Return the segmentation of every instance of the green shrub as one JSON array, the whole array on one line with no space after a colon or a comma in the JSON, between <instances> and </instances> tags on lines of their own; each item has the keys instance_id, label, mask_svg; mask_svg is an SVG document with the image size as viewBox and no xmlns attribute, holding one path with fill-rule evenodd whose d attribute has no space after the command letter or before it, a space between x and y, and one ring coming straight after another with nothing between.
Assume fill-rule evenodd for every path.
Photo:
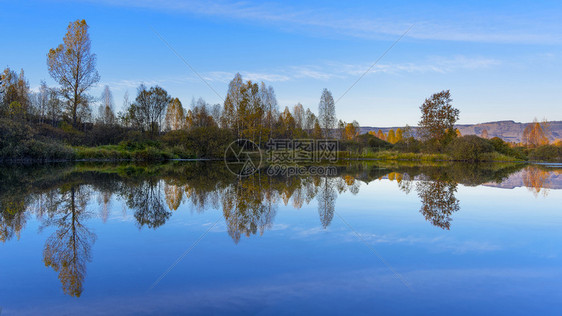
<instances>
[{"instance_id":1,"label":"green shrub","mask_svg":"<svg viewBox=\"0 0 562 316\"><path fill-rule=\"evenodd\" d=\"M370 135L371 137L369 138L367 143L370 148L377 149L389 149L393 147L390 143L380 139L377 137Z\"/></svg>"},{"instance_id":2,"label":"green shrub","mask_svg":"<svg viewBox=\"0 0 562 316\"><path fill-rule=\"evenodd\" d=\"M174 158L172 154L158 150L157 148L152 147L148 147L148 148L141 150L134 151L132 156L134 160L141 161L159 161Z\"/></svg>"},{"instance_id":3,"label":"green shrub","mask_svg":"<svg viewBox=\"0 0 562 316\"><path fill-rule=\"evenodd\" d=\"M76 148L76 154L78 159L84 159L107 160L127 160L132 158L130 152L123 150L116 146L102 146L98 147L80 147Z\"/></svg>"},{"instance_id":4,"label":"green shrub","mask_svg":"<svg viewBox=\"0 0 562 316\"><path fill-rule=\"evenodd\" d=\"M361 134L356 136L353 141L357 143L362 147L360 148L370 147L375 149L390 148L392 147L392 144L383 140L382 140L375 136L371 134L365 133L367 134Z\"/></svg>"},{"instance_id":5,"label":"green shrub","mask_svg":"<svg viewBox=\"0 0 562 316\"><path fill-rule=\"evenodd\" d=\"M515 157L506 155L498 152L488 152L490 153L485 153L481 154L480 159L480 161L493 162L510 162L523 161L526 159L519 159Z\"/></svg>"},{"instance_id":6,"label":"green shrub","mask_svg":"<svg viewBox=\"0 0 562 316\"><path fill-rule=\"evenodd\" d=\"M494 150L500 153L504 154L508 154L511 148L510 148L509 144L500 138L498 137L494 137L489 140L490 144L494 147Z\"/></svg>"},{"instance_id":7,"label":"green shrub","mask_svg":"<svg viewBox=\"0 0 562 316\"><path fill-rule=\"evenodd\" d=\"M354 140L342 140L340 141L339 142L339 148L341 151L348 152L356 152L354 153L360 152L363 147L360 143Z\"/></svg>"},{"instance_id":8,"label":"green shrub","mask_svg":"<svg viewBox=\"0 0 562 316\"><path fill-rule=\"evenodd\" d=\"M17 144L18 142L30 140L35 134L33 129L27 125L18 121L14 121L9 119L0 119L0 148L1 148L10 144Z\"/></svg>"},{"instance_id":9,"label":"green shrub","mask_svg":"<svg viewBox=\"0 0 562 316\"><path fill-rule=\"evenodd\" d=\"M454 138L454 139L446 144L442 141L440 141L436 139L429 139L422 142L420 142L420 151L424 153L440 153L447 152L448 143L449 144L457 138Z\"/></svg>"},{"instance_id":10,"label":"green shrub","mask_svg":"<svg viewBox=\"0 0 562 316\"><path fill-rule=\"evenodd\" d=\"M482 154L494 152L494 147L486 140L477 136L473 135L466 135L468 136L458 137L452 140L446 147L446 151L453 160L464 161L478 161L483 160L484 156Z\"/></svg>"},{"instance_id":11,"label":"green shrub","mask_svg":"<svg viewBox=\"0 0 562 316\"><path fill-rule=\"evenodd\" d=\"M362 154L366 152L374 152L379 150L388 149L392 148L392 144L378 138L370 134L362 134L357 136L351 140L339 140L339 150L343 152L353 153L358 154Z\"/></svg>"},{"instance_id":12,"label":"green shrub","mask_svg":"<svg viewBox=\"0 0 562 316\"><path fill-rule=\"evenodd\" d=\"M515 158L519 160L526 160L528 156L526 156L521 148L513 148L506 142L500 138L499 137L495 137L487 141L494 147L494 151L495 151L501 154Z\"/></svg>"},{"instance_id":13,"label":"green shrub","mask_svg":"<svg viewBox=\"0 0 562 316\"><path fill-rule=\"evenodd\" d=\"M36 131L24 122L5 119L0 119L0 160L49 160L72 159L74 156L74 150L55 141L44 141L39 139L35 139L36 135Z\"/></svg>"},{"instance_id":14,"label":"green shrub","mask_svg":"<svg viewBox=\"0 0 562 316\"><path fill-rule=\"evenodd\" d=\"M67 141L68 143L69 138L67 134L63 129L55 127L51 125L47 124L39 124L35 127L38 135L47 139L55 139L61 141Z\"/></svg>"},{"instance_id":15,"label":"green shrub","mask_svg":"<svg viewBox=\"0 0 562 316\"><path fill-rule=\"evenodd\" d=\"M72 125L65 121L62 121L60 125L60 127L64 132L71 133L76 131L72 126Z\"/></svg>"},{"instance_id":16,"label":"green shrub","mask_svg":"<svg viewBox=\"0 0 562 316\"><path fill-rule=\"evenodd\" d=\"M67 143L75 146L79 145L83 145L84 139L88 137L84 132L79 130L75 129L72 125L65 121L60 122L60 133L61 133L63 137L64 138L59 140L63 140Z\"/></svg>"},{"instance_id":17,"label":"green shrub","mask_svg":"<svg viewBox=\"0 0 562 316\"><path fill-rule=\"evenodd\" d=\"M403 139L394 144L394 148L393 149L398 151L400 152L404 152L419 153L422 147L422 142L412 137L408 137L410 138Z\"/></svg>"},{"instance_id":18,"label":"green shrub","mask_svg":"<svg viewBox=\"0 0 562 316\"><path fill-rule=\"evenodd\" d=\"M190 151L181 146L174 146L171 150L171 152L175 157L183 159L188 159L195 158L195 155Z\"/></svg>"},{"instance_id":19,"label":"green shrub","mask_svg":"<svg viewBox=\"0 0 562 316\"><path fill-rule=\"evenodd\" d=\"M183 148L184 152L189 153L191 157L208 158L223 158L225 150L230 143L236 139L231 131L219 128L215 126L211 126L207 127L201 127L188 130L183 130L171 131L160 137L164 144L170 147L175 147L177 146Z\"/></svg>"},{"instance_id":20,"label":"green shrub","mask_svg":"<svg viewBox=\"0 0 562 316\"><path fill-rule=\"evenodd\" d=\"M83 137L79 141L80 145L89 146L95 146L112 144L116 144L122 141L126 138L126 129L118 125L108 125L94 124L92 128L83 134Z\"/></svg>"},{"instance_id":21,"label":"green shrub","mask_svg":"<svg viewBox=\"0 0 562 316\"><path fill-rule=\"evenodd\" d=\"M69 160L75 158L75 152L70 147L56 143L48 143L36 140L32 140L27 143L27 153L24 155L36 160Z\"/></svg>"},{"instance_id":22,"label":"green shrub","mask_svg":"<svg viewBox=\"0 0 562 316\"><path fill-rule=\"evenodd\" d=\"M75 153L70 147L57 143L48 143L31 139L33 140L25 140L14 144L10 144L1 148L0 153L0 160L17 161L33 160L34 161L65 160L75 159Z\"/></svg>"},{"instance_id":23,"label":"green shrub","mask_svg":"<svg viewBox=\"0 0 562 316\"><path fill-rule=\"evenodd\" d=\"M118 146L124 150L132 151L135 150L141 150L145 148L145 144L139 142L128 140L124 140L119 143Z\"/></svg>"},{"instance_id":24,"label":"green shrub","mask_svg":"<svg viewBox=\"0 0 562 316\"><path fill-rule=\"evenodd\" d=\"M535 161L561 162L562 162L562 148L557 146L551 145L544 145L531 150L529 153L529 159Z\"/></svg>"}]
</instances>

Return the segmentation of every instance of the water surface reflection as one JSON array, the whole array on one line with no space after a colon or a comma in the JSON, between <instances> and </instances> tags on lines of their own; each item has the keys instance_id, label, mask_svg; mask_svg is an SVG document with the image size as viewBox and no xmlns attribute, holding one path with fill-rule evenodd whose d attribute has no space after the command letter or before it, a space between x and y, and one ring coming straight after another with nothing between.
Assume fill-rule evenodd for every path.
<instances>
[{"instance_id":1,"label":"water surface reflection","mask_svg":"<svg viewBox=\"0 0 562 316\"><path fill-rule=\"evenodd\" d=\"M525 186L537 197L547 194L548 190L562 187L560 169L519 164L472 165L454 164L425 165L407 164L356 163L338 166L338 175L330 177L309 176L293 177L270 177L261 172L245 178L233 177L221 164L196 162L145 166L137 165L110 165L96 164L56 165L45 167L0 168L0 240L4 243L19 239L22 231L31 217L35 217L40 223L39 231L52 231L44 242L43 253L44 265L57 272L64 294L79 297L83 291L88 262L92 262L92 251L97 235L88 228L89 220L97 217L105 223L111 214L110 202L117 199L132 211L138 229L158 229L167 223L182 204L189 204L194 212L202 213L209 209L221 210L228 234L234 243L238 244L244 236L262 235L272 228L280 205L290 206L298 210L305 205L316 204L318 212L318 227L325 229L333 222L338 196L346 192L358 195L362 186L383 179L393 181L404 194L416 193L421 205L419 211L426 221L437 228L447 230L453 229L452 220L461 209L461 202L456 196L458 186L494 186L510 188ZM93 201L97 202L97 208L87 207Z\"/></svg>"}]
</instances>

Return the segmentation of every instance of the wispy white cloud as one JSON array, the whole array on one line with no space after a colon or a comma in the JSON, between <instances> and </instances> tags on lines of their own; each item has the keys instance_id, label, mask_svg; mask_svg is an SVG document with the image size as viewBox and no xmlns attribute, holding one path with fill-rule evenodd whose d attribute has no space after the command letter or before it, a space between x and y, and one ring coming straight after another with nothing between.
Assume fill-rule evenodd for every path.
<instances>
[{"instance_id":1,"label":"wispy white cloud","mask_svg":"<svg viewBox=\"0 0 562 316\"><path fill-rule=\"evenodd\" d=\"M387 73L391 74L404 73L447 73L464 70L473 70L484 69L502 64L500 60L483 57L468 57L459 55L451 58L447 57L432 57L427 60L415 63L383 63L375 65L370 71L370 73ZM331 63L333 69L342 73L355 76L360 76L372 65L366 64L353 64Z\"/></svg>"},{"instance_id":2,"label":"wispy white cloud","mask_svg":"<svg viewBox=\"0 0 562 316\"><path fill-rule=\"evenodd\" d=\"M133 89L137 88L140 84L144 84L149 86L159 84L163 81L147 80L143 80L141 79L137 80L125 79L121 79L123 80L119 80L104 82L104 86L106 84L113 88L118 89Z\"/></svg>"},{"instance_id":3,"label":"wispy white cloud","mask_svg":"<svg viewBox=\"0 0 562 316\"><path fill-rule=\"evenodd\" d=\"M371 65L367 63L354 64L337 62L327 62L319 65L298 65L285 67L281 69L275 69L269 72L261 71L239 71L245 80L270 83L293 81L307 79L311 79L324 81L336 79L347 79L360 77ZM432 57L417 63L382 63L375 66L367 75L384 74L393 75L418 73L422 74L429 73L438 73L443 74L460 71L467 71L484 69L500 65L501 61L491 58L479 57L456 56L451 58L441 57ZM194 75L186 75L148 80L144 79L128 79L109 81L101 83L98 88L100 89L107 83L112 89L121 90L135 89L142 83L148 86L159 85L163 86L201 83L201 79ZM221 84L228 84L237 72L231 71L208 71L199 73L206 81Z\"/></svg>"},{"instance_id":4,"label":"wispy white cloud","mask_svg":"<svg viewBox=\"0 0 562 316\"><path fill-rule=\"evenodd\" d=\"M255 82L257 81L274 82L278 82L287 81L291 79L289 76L281 74L256 73L248 72L250 73L245 73L241 74L248 80L251 80Z\"/></svg>"},{"instance_id":5,"label":"wispy white cloud","mask_svg":"<svg viewBox=\"0 0 562 316\"><path fill-rule=\"evenodd\" d=\"M352 64L336 62L327 62L327 63L316 65L300 65L287 67L283 70L270 73L260 73L242 72L243 77L252 80L257 79L270 82L303 79L330 80L331 79L343 79L361 76L368 70L371 65L367 63L362 63ZM449 73L459 71L484 69L500 65L501 61L496 59L481 57L455 56L451 58L443 57L432 57L426 60L415 63L382 63L374 66L367 75L379 73L391 74L410 73ZM234 73L220 73L225 75L221 79L228 81L233 77ZM217 75L209 75L212 77Z\"/></svg>"},{"instance_id":6,"label":"wispy white cloud","mask_svg":"<svg viewBox=\"0 0 562 316\"><path fill-rule=\"evenodd\" d=\"M132 79L112 79L105 81L97 86L102 87L106 84L113 88L120 89L136 89L139 85L143 84L147 86L177 84L193 83L201 81L200 79L193 75L186 75L182 76L176 76L164 77L148 79L144 78Z\"/></svg>"},{"instance_id":7,"label":"wispy white cloud","mask_svg":"<svg viewBox=\"0 0 562 316\"><path fill-rule=\"evenodd\" d=\"M280 82L287 81L292 78L287 75L277 73L255 72L251 72L241 71L240 73L245 80L250 80L256 82L262 81L267 82ZM227 83L235 76L236 72L214 71L203 73L201 74L204 79L210 81L214 81L218 82Z\"/></svg>"},{"instance_id":8,"label":"wispy white cloud","mask_svg":"<svg viewBox=\"0 0 562 316\"><path fill-rule=\"evenodd\" d=\"M293 74L294 78L308 78L322 80L326 80L331 79L337 77L343 77L337 74L331 69L324 70L319 66L293 66L288 68L292 74Z\"/></svg>"},{"instance_id":9,"label":"wispy white cloud","mask_svg":"<svg viewBox=\"0 0 562 316\"><path fill-rule=\"evenodd\" d=\"M511 14L487 11L485 7L461 10L455 8L447 10L443 8L434 11L420 10L416 13L411 10L407 12L398 11L368 10L361 12L360 8L356 9L341 10L316 7L294 7L269 2L252 3L248 2L210 1L206 2L170 0L163 1L143 0L127 0L117 1L101 0L108 4L168 11L176 13L180 12L217 17L228 20L239 20L276 26L281 29L290 31L307 32L317 35L330 36L336 34L354 37L374 39L389 39L401 34L413 24L416 26L406 36L414 39L498 43L521 43L560 44L562 40L562 31L560 27L560 14L556 14L555 10L548 11Z\"/></svg>"},{"instance_id":10,"label":"wispy white cloud","mask_svg":"<svg viewBox=\"0 0 562 316\"><path fill-rule=\"evenodd\" d=\"M285 81L303 79L328 80L333 79L343 79L360 76L368 70L371 65L367 63L362 63L352 64L336 62L327 62L327 63L315 65L298 65L286 67L283 69L267 73L247 72L240 72L245 79L255 81L278 82ZM500 60L483 57L468 57L459 55L451 58L443 57L432 57L417 63L381 63L372 68L367 75L379 73L391 74L410 73L449 73L457 71L484 69L500 65L502 63ZM203 76L209 80L227 82L233 78L235 72L223 72L217 71L207 73Z\"/></svg>"},{"instance_id":11,"label":"wispy white cloud","mask_svg":"<svg viewBox=\"0 0 562 316\"><path fill-rule=\"evenodd\" d=\"M230 81L233 78L235 74L234 72L216 71L211 71L201 74L201 75L204 79L210 81L214 81L226 83Z\"/></svg>"},{"instance_id":12,"label":"wispy white cloud","mask_svg":"<svg viewBox=\"0 0 562 316\"><path fill-rule=\"evenodd\" d=\"M390 244L395 245L397 244L423 246L432 249L432 251L441 252L448 252L456 254L461 254L473 252L479 253L499 251L503 249L505 245L501 245L490 243L489 241L475 240L465 240L447 239L442 237L410 236L412 235L403 236L399 236L384 234L361 233L362 239L366 242L372 244ZM357 242L357 236L353 233L349 232L340 238L342 241L353 242Z\"/></svg>"}]
</instances>

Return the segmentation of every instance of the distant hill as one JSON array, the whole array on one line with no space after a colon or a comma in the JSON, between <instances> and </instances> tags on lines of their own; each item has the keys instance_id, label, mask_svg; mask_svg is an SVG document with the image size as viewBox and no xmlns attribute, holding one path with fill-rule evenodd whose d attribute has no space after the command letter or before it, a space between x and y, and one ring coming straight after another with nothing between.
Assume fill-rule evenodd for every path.
<instances>
[{"instance_id":1,"label":"distant hill","mask_svg":"<svg viewBox=\"0 0 562 316\"><path fill-rule=\"evenodd\" d=\"M496 137L500 137L506 141L515 142L520 142L525 126L530 123L523 123L512 121L498 121L494 122L491 122L475 124L461 124L454 126L460 130L462 135L481 135L483 130L487 130L489 138ZM551 141L558 139L562 139L562 121L550 121L551 135ZM391 129L403 128L403 126L395 127L370 127L366 126L361 128L361 133L366 133L370 131L375 131L376 133L379 129L386 133ZM418 128L416 127L412 127L414 131Z\"/></svg>"}]
</instances>

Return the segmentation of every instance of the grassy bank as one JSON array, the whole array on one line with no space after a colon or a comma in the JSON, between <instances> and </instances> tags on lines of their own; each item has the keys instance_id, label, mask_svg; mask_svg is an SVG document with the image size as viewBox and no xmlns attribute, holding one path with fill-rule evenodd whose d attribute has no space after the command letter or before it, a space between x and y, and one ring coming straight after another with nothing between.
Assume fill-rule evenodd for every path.
<instances>
[{"instance_id":1,"label":"grassy bank","mask_svg":"<svg viewBox=\"0 0 562 316\"><path fill-rule=\"evenodd\" d=\"M448 155L444 154L417 153L406 153L389 150L377 151L371 151L367 150L360 154L351 154L349 158L364 158L382 160L386 160L393 161L391 160L416 161L447 161L452 159Z\"/></svg>"},{"instance_id":2,"label":"grassy bank","mask_svg":"<svg viewBox=\"0 0 562 316\"><path fill-rule=\"evenodd\" d=\"M227 147L240 137L232 131L214 126L172 131L155 135L117 126L94 126L87 132L64 127L59 128L44 124L33 124L23 121L15 121L0 118L0 162L39 162L89 160L94 161L162 161L174 159L223 159ZM421 141L412 137L392 143L387 142L369 134L362 134L347 140L338 140L339 150L339 159L372 159L390 161L419 161L514 162L526 161L535 162L562 162L562 146L546 145L534 148L510 144L498 138L486 139L471 135L454 138L447 142L439 143L428 141ZM268 138L264 138L259 145L266 160ZM288 152L286 157L292 157L293 152ZM293 139L300 139L298 135L293 135Z\"/></svg>"},{"instance_id":3,"label":"grassy bank","mask_svg":"<svg viewBox=\"0 0 562 316\"><path fill-rule=\"evenodd\" d=\"M365 151L361 154L347 153L342 153L341 157L363 159L372 159L388 161L468 161L470 160L456 159L447 154L423 153L406 153L389 150L382 151ZM524 162L524 160L509 156L496 152L482 154L478 161L483 162Z\"/></svg>"},{"instance_id":4,"label":"grassy bank","mask_svg":"<svg viewBox=\"0 0 562 316\"><path fill-rule=\"evenodd\" d=\"M70 146L59 144L50 144L35 142L28 147L18 149L18 156L26 158L12 159L4 159L5 162L37 162L60 161L161 161L176 159L194 159L201 158L189 151L184 150L178 147L169 148L163 147L143 146L129 147L125 145L107 145L91 147L81 146ZM351 159L369 159L385 161L407 161L428 162L451 161L478 162L556 162L559 160L541 159L534 154L533 159L521 159L496 152L481 153L477 159L459 159L445 153L423 153L401 152L393 150L375 150L367 149L360 153L348 151L338 151L338 159L342 160ZM207 159L224 159L223 155L203 158Z\"/></svg>"},{"instance_id":5,"label":"grassy bank","mask_svg":"<svg viewBox=\"0 0 562 316\"><path fill-rule=\"evenodd\" d=\"M191 159L196 158L195 154L174 148L169 149L167 148L158 148L149 146L142 148L129 148L119 145L103 145L105 146L89 147L74 147L75 159L78 160L111 160L115 161L120 160L145 161L160 161L174 159Z\"/></svg>"}]
</instances>

